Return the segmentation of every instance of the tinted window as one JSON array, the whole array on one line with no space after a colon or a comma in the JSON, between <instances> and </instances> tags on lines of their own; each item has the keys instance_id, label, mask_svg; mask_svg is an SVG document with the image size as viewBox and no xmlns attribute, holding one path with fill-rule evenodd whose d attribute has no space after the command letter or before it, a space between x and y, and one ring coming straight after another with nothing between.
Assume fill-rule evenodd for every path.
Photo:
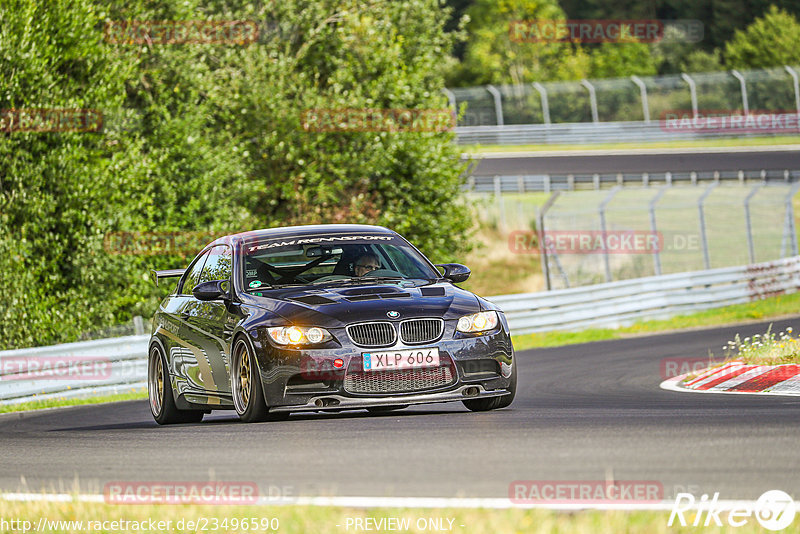
<instances>
[{"instance_id":1,"label":"tinted window","mask_svg":"<svg viewBox=\"0 0 800 534\"><path fill-rule=\"evenodd\" d=\"M352 278L373 277L395 277L401 279L435 279L439 274L433 271L422 256L399 237L385 234L374 235L358 234L318 235L254 240L245 244L244 270L245 288L253 290L285 284L312 284L341 281Z\"/></svg>"},{"instance_id":2,"label":"tinted window","mask_svg":"<svg viewBox=\"0 0 800 534\"><path fill-rule=\"evenodd\" d=\"M231 276L232 266L232 256L230 247L223 245L212 248L203 268L200 278L199 283L215 280L229 280Z\"/></svg>"},{"instance_id":3,"label":"tinted window","mask_svg":"<svg viewBox=\"0 0 800 534\"><path fill-rule=\"evenodd\" d=\"M207 251L201 255L192 266L184 279L183 285L180 293L186 295L190 295L193 289L200 281L202 270L208 256L208 251Z\"/></svg>"}]
</instances>

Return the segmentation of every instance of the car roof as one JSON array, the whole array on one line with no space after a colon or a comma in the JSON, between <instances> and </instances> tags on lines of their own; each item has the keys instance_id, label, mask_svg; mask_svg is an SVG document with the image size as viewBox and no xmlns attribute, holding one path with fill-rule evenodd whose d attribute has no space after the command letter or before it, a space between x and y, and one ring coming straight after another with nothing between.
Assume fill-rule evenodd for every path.
<instances>
[{"instance_id":1,"label":"car roof","mask_svg":"<svg viewBox=\"0 0 800 534\"><path fill-rule=\"evenodd\" d=\"M253 239L257 240L264 239L311 236L315 235L361 233L366 232L382 234L397 235L394 231L381 226L354 224L323 224L319 225L307 225L269 228L233 234L221 237L212 242L208 246L223 244L235 245L247 239Z\"/></svg>"}]
</instances>

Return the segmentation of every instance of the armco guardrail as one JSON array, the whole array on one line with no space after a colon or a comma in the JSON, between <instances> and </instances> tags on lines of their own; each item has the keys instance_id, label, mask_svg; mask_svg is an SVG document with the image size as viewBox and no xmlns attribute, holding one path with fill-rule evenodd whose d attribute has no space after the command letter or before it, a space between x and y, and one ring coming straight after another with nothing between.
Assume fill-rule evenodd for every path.
<instances>
[{"instance_id":1,"label":"armco guardrail","mask_svg":"<svg viewBox=\"0 0 800 534\"><path fill-rule=\"evenodd\" d=\"M506 313L511 330L515 334L561 330L576 330L588 327L617 327L642 319L666 318L673 315L752 301L780 294L797 292L800 287L800 256L780 260L743 266L658 276L545 292L489 297L491 301L499 305Z\"/></svg>"},{"instance_id":2,"label":"armco guardrail","mask_svg":"<svg viewBox=\"0 0 800 534\"><path fill-rule=\"evenodd\" d=\"M617 121L615 122L535 124L517 125L464 126L455 128L456 142L460 145L506 145L585 144L619 142L634 142L685 141L713 138L738 138L786 134L790 132L745 132L719 129L711 132L700 132L688 130L668 131L657 121Z\"/></svg>"},{"instance_id":3,"label":"armco guardrail","mask_svg":"<svg viewBox=\"0 0 800 534\"><path fill-rule=\"evenodd\" d=\"M137 335L7 351L0 351L0 399L13 402L58 396L71 396L88 393L97 390L101 392L124 386L131 388L143 386L146 381L146 366L148 335Z\"/></svg>"},{"instance_id":4,"label":"armco guardrail","mask_svg":"<svg viewBox=\"0 0 800 534\"><path fill-rule=\"evenodd\" d=\"M728 170L712 171L620 173L568 174L488 175L472 175L468 177L462 189L467 192L500 194L511 193L570 191L582 189L604 189L619 186L692 185L716 183L737 183L743 185L749 182L770 183L788 183L800 180L800 170L796 169Z\"/></svg>"},{"instance_id":5,"label":"armco guardrail","mask_svg":"<svg viewBox=\"0 0 800 534\"><path fill-rule=\"evenodd\" d=\"M513 334L559 330L572 330L596 326L615 327L637 320L656 318L732 304L748 302L779 294L796 292L800 287L800 256L781 260L744 266L659 276L546 292L488 297L505 311ZM56 396L78 395L118 387L140 387L146 384L147 335L140 335L0 352L0 397L4 403Z\"/></svg>"}]
</instances>

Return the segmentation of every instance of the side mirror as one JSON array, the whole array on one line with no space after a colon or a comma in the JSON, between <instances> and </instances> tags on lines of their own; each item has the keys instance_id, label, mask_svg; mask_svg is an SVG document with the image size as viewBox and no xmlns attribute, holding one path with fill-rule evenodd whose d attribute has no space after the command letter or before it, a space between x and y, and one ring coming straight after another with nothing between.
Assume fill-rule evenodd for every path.
<instances>
[{"instance_id":1,"label":"side mirror","mask_svg":"<svg viewBox=\"0 0 800 534\"><path fill-rule=\"evenodd\" d=\"M229 298L229 280L214 280L201 283L194 287L192 291L193 296L199 300L204 301L210 301Z\"/></svg>"},{"instance_id":2,"label":"side mirror","mask_svg":"<svg viewBox=\"0 0 800 534\"><path fill-rule=\"evenodd\" d=\"M443 278L447 279L454 283L460 283L466 281L469 277L471 273L469 268L460 264L451 263L449 264L438 264L435 266L444 269Z\"/></svg>"}]
</instances>

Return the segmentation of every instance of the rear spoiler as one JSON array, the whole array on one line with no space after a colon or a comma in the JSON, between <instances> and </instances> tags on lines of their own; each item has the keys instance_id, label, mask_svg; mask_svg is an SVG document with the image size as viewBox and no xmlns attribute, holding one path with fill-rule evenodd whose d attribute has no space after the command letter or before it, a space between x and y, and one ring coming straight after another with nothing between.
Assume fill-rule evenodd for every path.
<instances>
[{"instance_id":1,"label":"rear spoiler","mask_svg":"<svg viewBox=\"0 0 800 534\"><path fill-rule=\"evenodd\" d=\"M165 278L180 277L185 273L186 269L170 269L166 270L151 270L152 276L156 286L159 286L159 279Z\"/></svg>"}]
</instances>

